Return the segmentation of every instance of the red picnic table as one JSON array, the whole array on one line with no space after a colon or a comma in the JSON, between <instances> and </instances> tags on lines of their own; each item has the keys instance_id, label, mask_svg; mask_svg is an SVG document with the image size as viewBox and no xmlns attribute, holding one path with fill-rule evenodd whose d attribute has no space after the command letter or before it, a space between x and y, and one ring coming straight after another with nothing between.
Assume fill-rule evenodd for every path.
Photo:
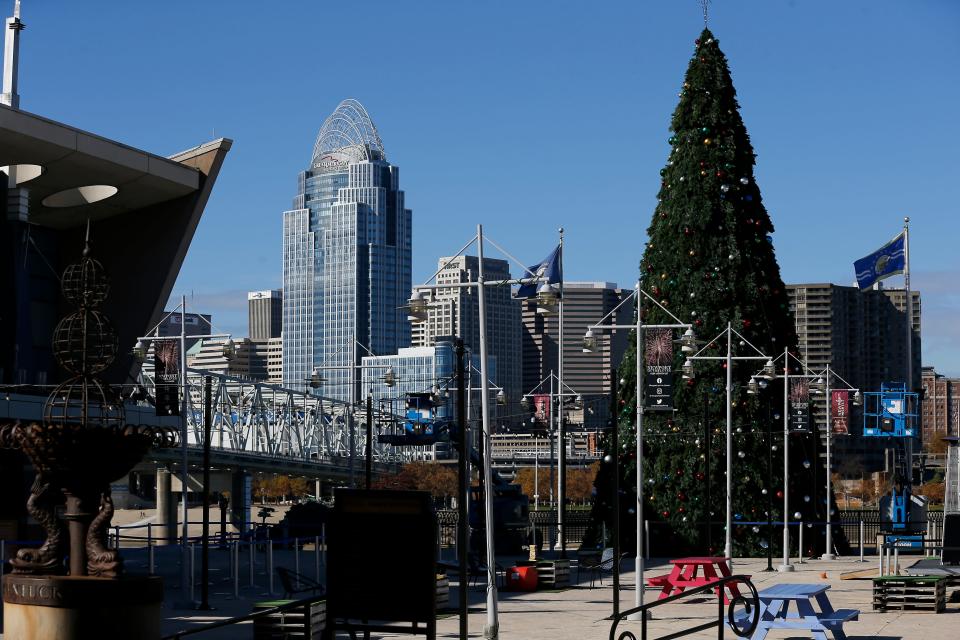
<instances>
[{"instance_id":1,"label":"red picnic table","mask_svg":"<svg viewBox=\"0 0 960 640\"><path fill-rule=\"evenodd\" d=\"M670 560L673 566L671 573L649 578L646 582L651 586L658 586L662 588L659 599L663 599L682 592L688 587L697 587L705 585L731 575L730 558L722 557L687 557ZM736 582L729 582L724 584L732 597L741 596ZM724 603L728 605L729 599L724 592Z\"/></svg>"}]
</instances>

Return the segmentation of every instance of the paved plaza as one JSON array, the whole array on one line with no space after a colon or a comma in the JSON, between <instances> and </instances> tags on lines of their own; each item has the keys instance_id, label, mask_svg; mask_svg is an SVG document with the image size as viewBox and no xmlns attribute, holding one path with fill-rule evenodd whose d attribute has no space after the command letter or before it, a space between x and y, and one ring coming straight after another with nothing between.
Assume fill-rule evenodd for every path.
<instances>
[{"instance_id":1,"label":"paved plaza","mask_svg":"<svg viewBox=\"0 0 960 640\"><path fill-rule=\"evenodd\" d=\"M876 559L868 556L867 564L848 559L830 561L811 560L797 566L793 573L765 573L766 559L746 559L735 562L734 572L750 574L758 590L780 583L829 583L829 599L835 608L854 608L861 610L860 621L846 623L845 630L850 639L865 638L941 639L960 638L960 603L951 602L944 613L921 612L879 613L871 611L871 580L840 580L841 573L873 567ZM603 586L590 587L585 575L580 583L566 590L523 593L500 591L500 638L539 638L579 640L608 638L612 606L610 580L605 577ZM265 553L259 551L255 557L254 587L249 585L249 557L244 553L238 599L234 598L229 569L229 552L213 551L211 601L215 611L201 612L175 608L174 604L181 599L175 548L160 552L158 563L168 585L164 609L164 633L168 634L214 620L249 613L254 602L271 599L279 595L279 581L275 582L276 596L269 595L265 572ZM656 609L648 628L652 638L711 620L716 614L715 598L691 597L689 601L669 604ZM471 637L481 638L485 619L483 585L469 589ZM198 638L222 639L252 637L251 628L248 624L200 634ZM632 607L634 600L634 572L630 561L623 576L624 587L620 596L621 609ZM442 614L438 624L438 637L457 638L459 618L454 614ZM316 567L313 551L309 549L300 553L301 572L313 578ZM274 566L294 567L295 559L291 550L275 550ZM665 573L668 569L666 560L651 560L648 575ZM771 631L767 637L772 639L810 637L796 632ZM457 603L456 576L451 576L450 603ZM627 621L620 628L639 633L639 623ZM717 638L717 631L713 629L688 637ZM647 588L647 600L655 599L660 591ZM901 560L904 566L913 562L909 557ZM452 559L452 550L447 550L447 560ZM510 559L502 557L501 564L508 564ZM728 629L726 637L735 637ZM373 634L372 637L395 637Z\"/></svg>"}]
</instances>

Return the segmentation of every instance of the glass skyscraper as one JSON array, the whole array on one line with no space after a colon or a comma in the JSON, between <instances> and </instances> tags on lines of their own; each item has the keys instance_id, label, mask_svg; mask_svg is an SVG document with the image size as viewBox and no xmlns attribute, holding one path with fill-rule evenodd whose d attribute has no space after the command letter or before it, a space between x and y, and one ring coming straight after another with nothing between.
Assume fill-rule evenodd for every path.
<instances>
[{"instance_id":1,"label":"glass skyscraper","mask_svg":"<svg viewBox=\"0 0 960 640\"><path fill-rule=\"evenodd\" d=\"M316 367L325 381L321 391L324 396L346 400L357 399L358 372L354 368L365 355L391 354L410 344L410 328L404 307L411 291L411 210L404 208L404 193L399 188L399 170L388 162L378 132L363 106L352 98L342 102L320 128L309 169L298 176L298 190L292 209L283 213L283 385L301 390Z\"/></svg>"}]
</instances>

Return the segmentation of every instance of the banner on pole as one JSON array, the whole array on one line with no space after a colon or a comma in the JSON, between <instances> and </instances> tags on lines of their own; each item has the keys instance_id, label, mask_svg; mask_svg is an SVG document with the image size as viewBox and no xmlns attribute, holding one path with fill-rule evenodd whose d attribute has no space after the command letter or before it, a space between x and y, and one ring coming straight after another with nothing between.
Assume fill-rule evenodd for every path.
<instances>
[{"instance_id":1,"label":"banner on pole","mask_svg":"<svg viewBox=\"0 0 960 640\"><path fill-rule=\"evenodd\" d=\"M550 404L550 395L546 394L538 394L533 396L534 406L534 416L536 421L543 424L550 424L551 411Z\"/></svg>"},{"instance_id":2,"label":"banner on pole","mask_svg":"<svg viewBox=\"0 0 960 640\"><path fill-rule=\"evenodd\" d=\"M831 418L832 430L834 434L849 434L849 415L850 411L849 394L849 390L831 390Z\"/></svg>"},{"instance_id":3,"label":"banner on pole","mask_svg":"<svg viewBox=\"0 0 960 640\"><path fill-rule=\"evenodd\" d=\"M789 432L800 433L809 432L810 428L809 387L805 381L799 381L791 384L789 396L790 403Z\"/></svg>"},{"instance_id":4,"label":"banner on pole","mask_svg":"<svg viewBox=\"0 0 960 640\"><path fill-rule=\"evenodd\" d=\"M673 411L672 384L672 372L673 350L672 331L668 329L655 329L646 332L645 346L646 382L644 392L644 405L646 409L661 411Z\"/></svg>"},{"instance_id":5,"label":"banner on pole","mask_svg":"<svg viewBox=\"0 0 960 640\"><path fill-rule=\"evenodd\" d=\"M156 340L154 344L155 390L156 398L155 407L157 416L180 416L180 384L181 380L179 343L172 340Z\"/></svg>"}]
</instances>

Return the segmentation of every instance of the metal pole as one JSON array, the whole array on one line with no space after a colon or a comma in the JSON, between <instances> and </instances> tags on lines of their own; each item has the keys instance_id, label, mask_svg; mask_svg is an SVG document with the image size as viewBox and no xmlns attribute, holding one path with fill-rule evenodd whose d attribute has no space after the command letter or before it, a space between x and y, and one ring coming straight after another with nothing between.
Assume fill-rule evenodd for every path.
<instances>
[{"instance_id":1,"label":"metal pole","mask_svg":"<svg viewBox=\"0 0 960 640\"><path fill-rule=\"evenodd\" d=\"M783 477L783 563L777 569L781 572L789 572L795 570L790 562L790 557L789 553L790 547L789 520L790 521L788 492L789 493L789 366L789 355L788 348L784 348L784 368L783 379L784 383L783 406L783 436L784 445L783 464L784 468Z\"/></svg>"},{"instance_id":2,"label":"metal pole","mask_svg":"<svg viewBox=\"0 0 960 640\"><path fill-rule=\"evenodd\" d=\"M366 402L366 418L367 422L366 426L365 469L365 489L371 490L372 474L372 421L372 393L368 392Z\"/></svg>"},{"instance_id":3,"label":"metal pole","mask_svg":"<svg viewBox=\"0 0 960 640\"><path fill-rule=\"evenodd\" d=\"M152 534L152 523L147 523L148 563L148 567L149 575L154 575L155 571L155 561L154 548Z\"/></svg>"},{"instance_id":4,"label":"metal pole","mask_svg":"<svg viewBox=\"0 0 960 640\"><path fill-rule=\"evenodd\" d=\"M266 569L268 574L268 593L273 596L274 592L273 557L273 540L269 538L267 548L267 565Z\"/></svg>"},{"instance_id":5,"label":"metal pole","mask_svg":"<svg viewBox=\"0 0 960 640\"><path fill-rule=\"evenodd\" d=\"M326 545L325 524L324 522L321 526L321 543L323 548L321 558L321 562L325 567L326 561L326 555L327 549Z\"/></svg>"},{"instance_id":6,"label":"metal pole","mask_svg":"<svg viewBox=\"0 0 960 640\"><path fill-rule=\"evenodd\" d=\"M466 389L467 385L464 374L465 349L462 339L458 338L455 345L457 386L457 424L460 440L458 444L458 503L457 546L459 582L458 597L459 619L459 639L465 640L469 637L468 620L468 596L467 591L469 580L468 568L469 524L468 500L469 482L469 472L467 464L470 449L466 429L467 420L466 413Z\"/></svg>"},{"instance_id":7,"label":"metal pole","mask_svg":"<svg viewBox=\"0 0 960 640\"><path fill-rule=\"evenodd\" d=\"M481 372L481 405L484 451L484 483L486 548L488 578L487 591L487 620L484 632L484 638L497 640L499 633L497 602L496 565L494 542L493 502L491 429L489 422L489 388L487 360L485 290L484 277L483 238L482 224L477 226L478 264L479 341Z\"/></svg>"},{"instance_id":8,"label":"metal pole","mask_svg":"<svg viewBox=\"0 0 960 640\"><path fill-rule=\"evenodd\" d=\"M188 574L187 558L188 528L188 507L187 503L188 485L188 451L187 396L188 392L185 353L185 329L186 325L185 312L185 296L182 294L180 308L181 314L180 353L180 369L182 388L182 394L180 407L182 468L181 474L182 518L181 543L181 594L187 594L188 582L192 584L192 579Z\"/></svg>"},{"instance_id":9,"label":"metal pole","mask_svg":"<svg viewBox=\"0 0 960 640\"><path fill-rule=\"evenodd\" d=\"M561 277L558 310L558 376L559 398L558 425L559 449L558 472L558 534L561 551L560 555L561 559L566 559L566 537L564 528L565 514L565 495L566 433L565 425L563 368L564 360L563 356L564 348L563 290L562 265L563 243L563 229L562 226L559 230L560 239L559 246L559 253Z\"/></svg>"},{"instance_id":10,"label":"metal pole","mask_svg":"<svg viewBox=\"0 0 960 640\"><path fill-rule=\"evenodd\" d=\"M251 587L255 585L255 557L256 547L254 540L251 538L248 545L249 557L249 584Z\"/></svg>"},{"instance_id":11,"label":"metal pole","mask_svg":"<svg viewBox=\"0 0 960 640\"><path fill-rule=\"evenodd\" d=\"M295 568L295 572L299 574L300 572L300 546L299 539L295 537L294 540L294 552Z\"/></svg>"},{"instance_id":12,"label":"metal pole","mask_svg":"<svg viewBox=\"0 0 960 640\"><path fill-rule=\"evenodd\" d=\"M773 535L772 514L772 496L773 492L772 473L772 465L773 427L771 411L771 400L770 396L765 394L765 399L767 407L767 436L766 440L767 454L767 480L766 484L767 502L767 568L763 571L770 572L774 571L772 564L772 556L773 548L772 539Z\"/></svg>"},{"instance_id":13,"label":"metal pole","mask_svg":"<svg viewBox=\"0 0 960 640\"><path fill-rule=\"evenodd\" d=\"M640 278L636 285L636 325L635 329L636 341L636 369L635 373L636 423L636 507L635 535L636 539L635 566L636 570L635 607L644 605L645 569L644 550L643 447L643 392L642 381L643 359L643 327L642 320L643 298ZM633 614L630 619L642 619L643 614ZM618 562L620 558L616 558L614 562Z\"/></svg>"},{"instance_id":14,"label":"metal pole","mask_svg":"<svg viewBox=\"0 0 960 640\"><path fill-rule=\"evenodd\" d=\"M803 555L804 557L804 537L803 533L804 529L804 524L802 520L799 523L799 539L798 560L798 564L803 564L804 562Z\"/></svg>"},{"instance_id":15,"label":"metal pole","mask_svg":"<svg viewBox=\"0 0 960 640\"><path fill-rule=\"evenodd\" d=\"M912 368L912 337L913 333L912 328L912 301L910 287L909 233L909 227L910 217L904 217L904 280L905 292L904 311L906 330L906 355L907 359L906 368L906 391L912 391L913 387ZM912 476L912 460L908 459L908 472Z\"/></svg>"},{"instance_id":16,"label":"metal pole","mask_svg":"<svg viewBox=\"0 0 960 640\"><path fill-rule=\"evenodd\" d=\"M231 552L232 556L232 567L233 571L232 574L235 599L239 597L239 541L235 541L232 546Z\"/></svg>"},{"instance_id":17,"label":"metal pole","mask_svg":"<svg viewBox=\"0 0 960 640\"><path fill-rule=\"evenodd\" d=\"M316 581L320 582L320 537L315 535L315 577Z\"/></svg>"},{"instance_id":18,"label":"metal pole","mask_svg":"<svg viewBox=\"0 0 960 640\"><path fill-rule=\"evenodd\" d=\"M726 382L726 508L725 545L724 554L729 560L731 568L733 564L732 539L732 417L732 334L731 325L728 321L727 333Z\"/></svg>"},{"instance_id":19,"label":"metal pole","mask_svg":"<svg viewBox=\"0 0 960 640\"><path fill-rule=\"evenodd\" d=\"M619 420L618 387L615 367L611 371L611 388L613 407L612 413L611 438L612 443L610 451L613 473L612 529L613 563L613 619L615 620L619 617L620 585L620 556L621 552L620 531L620 520L619 457L620 448L618 424ZM601 546L605 546L605 540Z\"/></svg>"},{"instance_id":20,"label":"metal pole","mask_svg":"<svg viewBox=\"0 0 960 640\"><path fill-rule=\"evenodd\" d=\"M826 385L826 494L825 498L826 508L826 548L824 553L821 557L822 560L832 560L837 557L833 554L832 533L832 494L831 461L832 421L832 412L831 383L832 369L827 365L825 381Z\"/></svg>"},{"instance_id":21,"label":"metal pole","mask_svg":"<svg viewBox=\"0 0 960 640\"><path fill-rule=\"evenodd\" d=\"M860 520L860 562L863 562L863 520Z\"/></svg>"},{"instance_id":22,"label":"metal pole","mask_svg":"<svg viewBox=\"0 0 960 640\"><path fill-rule=\"evenodd\" d=\"M209 516L210 470L212 411L212 377L208 375L204 379L204 428L203 461L202 535L201 544L201 603L199 607L203 611L211 608L209 604Z\"/></svg>"},{"instance_id":23,"label":"metal pole","mask_svg":"<svg viewBox=\"0 0 960 640\"><path fill-rule=\"evenodd\" d=\"M189 544L189 587L190 601L195 602L195 544Z\"/></svg>"},{"instance_id":24,"label":"metal pole","mask_svg":"<svg viewBox=\"0 0 960 640\"><path fill-rule=\"evenodd\" d=\"M555 409L554 376L554 372L552 368L550 371L550 414L547 421L547 432L550 444L550 458L549 499L552 508L555 508L555 497L554 493L555 479L555 439L553 436L553 413ZM551 531L549 543L549 548L553 549L553 527L551 526Z\"/></svg>"}]
</instances>

